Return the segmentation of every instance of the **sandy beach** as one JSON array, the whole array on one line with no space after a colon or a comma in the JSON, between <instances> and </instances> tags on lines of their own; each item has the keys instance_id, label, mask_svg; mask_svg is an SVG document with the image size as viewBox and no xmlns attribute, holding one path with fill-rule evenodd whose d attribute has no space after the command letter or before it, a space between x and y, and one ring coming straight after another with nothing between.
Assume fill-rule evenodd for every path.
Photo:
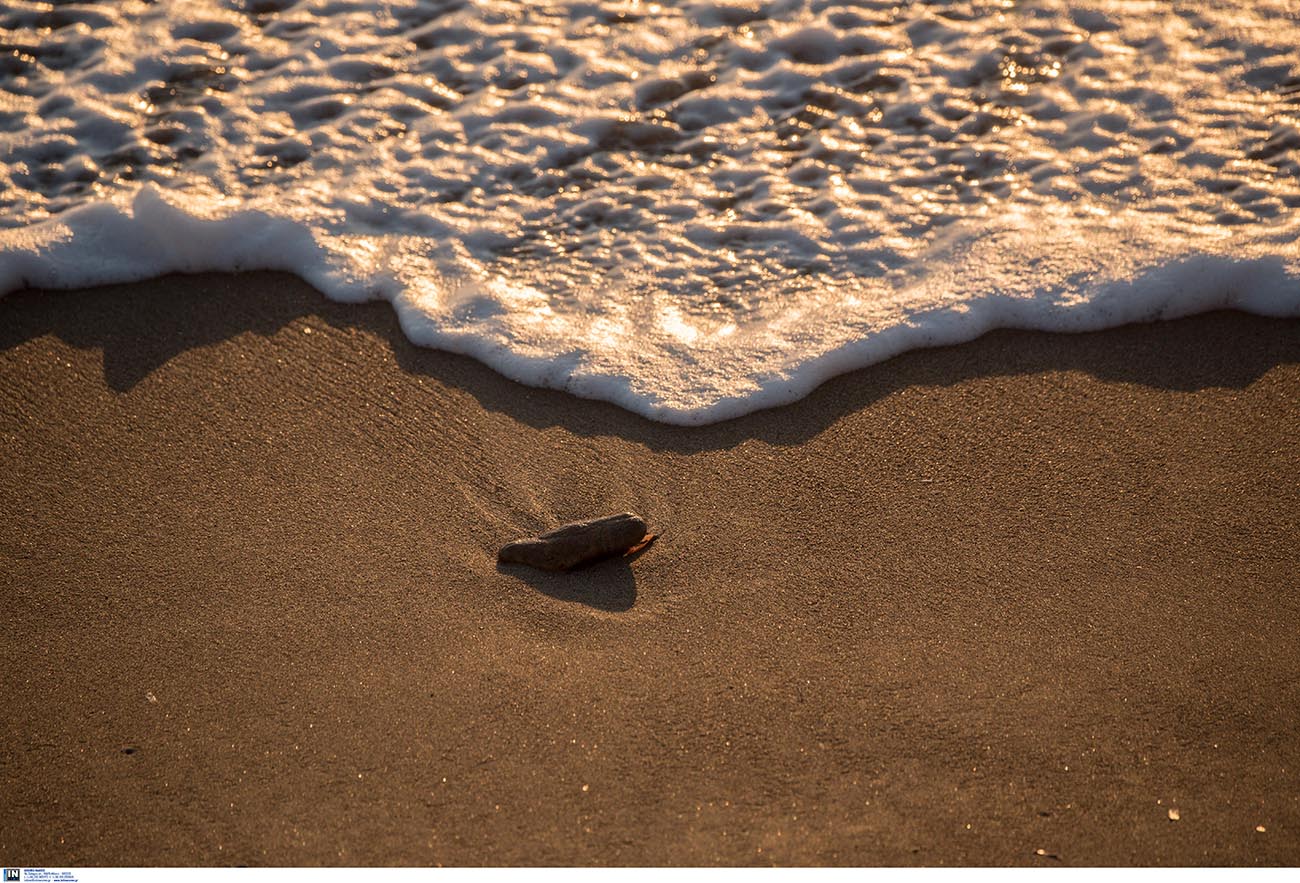
<instances>
[{"instance_id":1,"label":"sandy beach","mask_svg":"<svg viewBox=\"0 0 1300 883\"><path fill-rule=\"evenodd\" d=\"M6 866L634 864L1077 865L1300 864L1300 323L1227 313L1085 335L996 332L966 346L915 352L832 381L798 404L697 430L657 425L605 404L516 385L469 359L410 346L386 304L338 306L289 275L186 276L80 292L16 294L0 299L0 594L3 598L0 857ZM500 544L578 518L627 510L640 512L663 537L641 556L555 577L495 563Z\"/></svg>"}]
</instances>

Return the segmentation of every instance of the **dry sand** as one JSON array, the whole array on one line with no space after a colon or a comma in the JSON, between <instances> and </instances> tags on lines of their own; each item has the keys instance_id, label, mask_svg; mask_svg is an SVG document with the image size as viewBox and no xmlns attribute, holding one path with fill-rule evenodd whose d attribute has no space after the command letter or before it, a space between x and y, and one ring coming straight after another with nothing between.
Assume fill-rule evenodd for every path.
<instances>
[{"instance_id":1,"label":"dry sand","mask_svg":"<svg viewBox=\"0 0 1300 883\"><path fill-rule=\"evenodd\" d=\"M338 307L289 276L186 276L87 292L12 295L0 301L0 589L4 593L1 857L5 865L736 863L740 864L1300 864L1300 323L1224 314L1076 337L1001 331L967 346L914 353L838 379L793 406L694 431L652 424L609 406L518 386L467 359L410 347L384 304ZM498 568L493 553L503 541L572 519L631 508L664 534L642 557L559 577Z\"/></svg>"}]
</instances>

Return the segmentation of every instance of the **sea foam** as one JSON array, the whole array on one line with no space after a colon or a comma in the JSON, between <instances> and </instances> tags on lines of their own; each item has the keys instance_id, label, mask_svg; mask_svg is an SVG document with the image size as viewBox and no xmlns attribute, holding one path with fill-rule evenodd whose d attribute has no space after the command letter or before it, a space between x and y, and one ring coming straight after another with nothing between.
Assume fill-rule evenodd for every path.
<instances>
[{"instance_id":1,"label":"sea foam","mask_svg":"<svg viewBox=\"0 0 1300 883\"><path fill-rule=\"evenodd\" d=\"M1222 308L1300 317L1300 66L1300 15L1291 3L971 2L901 5L891 2L524 3L417 0L388 3L192 0L188 3L10 4L0 18L0 290L66 288L209 270L279 269L298 274L336 300L388 299L415 343L472 355L512 378L613 402L653 419L686 424L720 420L801 398L826 378L914 348L965 341L999 326L1077 332Z\"/></svg>"}]
</instances>

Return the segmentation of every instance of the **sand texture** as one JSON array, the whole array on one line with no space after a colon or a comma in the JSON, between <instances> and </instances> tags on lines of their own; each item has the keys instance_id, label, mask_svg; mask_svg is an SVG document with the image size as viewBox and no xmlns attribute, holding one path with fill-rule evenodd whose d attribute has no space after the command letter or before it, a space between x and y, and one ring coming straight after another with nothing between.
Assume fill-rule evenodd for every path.
<instances>
[{"instance_id":1,"label":"sand texture","mask_svg":"<svg viewBox=\"0 0 1300 883\"><path fill-rule=\"evenodd\" d=\"M1075 336L1000 331L963 347L917 352L835 380L795 405L695 431L656 425L604 404L517 386L468 359L409 346L386 305L336 306L290 276L186 276L78 293L20 293L0 300L0 659L3 676L1 857L7 866L346 864L1300 864L1300 323L1226 314ZM572 519L638 511L662 537L643 554L562 576L497 565L497 547Z\"/></svg>"}]
</instances>

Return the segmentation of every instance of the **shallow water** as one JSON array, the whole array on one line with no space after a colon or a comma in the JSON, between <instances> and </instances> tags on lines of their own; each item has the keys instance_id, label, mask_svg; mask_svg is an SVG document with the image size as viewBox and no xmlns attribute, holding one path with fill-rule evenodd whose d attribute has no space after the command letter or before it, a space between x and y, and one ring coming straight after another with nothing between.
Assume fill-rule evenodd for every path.
<instances>
[{"instance_id":1,"label":"shallow water","mask_svg":"<svg viewBox=\"0 0 1300 883\"><path fill-rule=\"evenodd\" d=\"M1229 306L1274 315L1300 316L1300 4L1286 0L1224 2L606 2L189 0L63 5L17 1L0 10L0 289L79 286L191 270L270 268L295 271L337 299L388 298L415 342L474 355L513 378L611 401L655 419L692 424L725 418L801 397L827 377L917 346L957 342L1002 325L1076 331Z\"/></svg>"}]
</instances>

